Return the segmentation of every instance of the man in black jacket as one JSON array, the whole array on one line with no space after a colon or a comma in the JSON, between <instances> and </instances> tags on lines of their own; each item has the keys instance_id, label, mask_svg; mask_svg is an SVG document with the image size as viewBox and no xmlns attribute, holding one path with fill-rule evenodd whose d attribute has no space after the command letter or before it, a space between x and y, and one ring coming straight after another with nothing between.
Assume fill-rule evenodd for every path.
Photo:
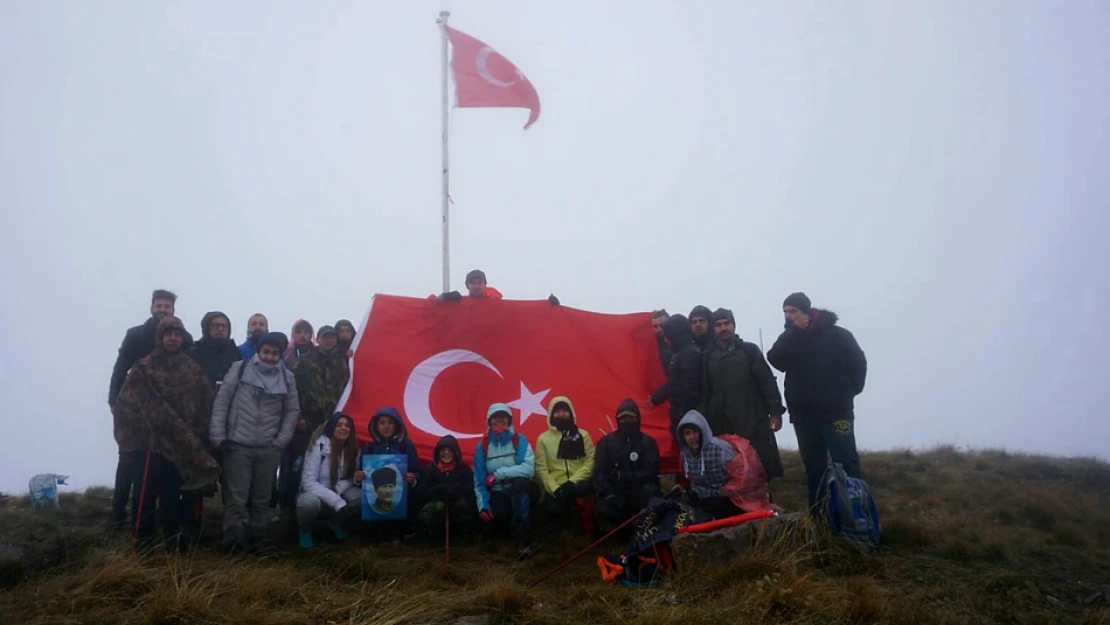
<instances>
[{"instance_id":1,"label":"man in black jacket","mask_svg":"<svg viewBox=\"0 0 1110 625\"><path fill-rule=\"evenodd\" d=\"M864 390L867 365L865 355L850 332L837 325L838 316L830 311L813 308L808 297L800 292L789 295L784 302L785 330L767 354L770 364L785 374L785 397L806 469L810 507L816 506L816 495L830 455L833 462L842 464L848 476L862 478L862 471L854 434L854 398Z\"/></svg>"},{"instance_id":2,"label":"man in black jacket","mask_svg":"<svg viewBox=\"0 0 1110 625\"><path fill-rule=\"evenodd\" d=\"M711 324L712 314L709 308L703 305L698 305L693 308L690 313L689 318L693 340L695 344L703 355L707 353L712 347L714 339L714 335L710 328Z\"/></svg>"},{"instance_id":3,"label":"man in black jacket","mask_svg":"<svg viewBox=\"0 0 1110 625\"><path fill-rule=\"evenodd\" d=\"M617 430L605 436L598 442L595 452L595 486L598 492L597 517L602 523L618 525L643 509L651 498L660 495L660 485L658 479L660 463L659 450L655 440L640 431L641 414L633 399L625 399L618 408L616 418Z\"/></svg>"},{"instance_id":4,"label":"man in black jacket","mask_svg":"<svg viewBox=\"0 0 1110 625\"><path fill-rule=\"evenodd\" d=\"M166 317L172 317L175 312L176 294L162 289L153 291L150 311L151 317L141 325L130 328L126 333L119 349L111 378L108 402L110 408L114 409L117 398L124 384L128 373L134 364L154 350L156 341L155 334L159 321ZM130 460L132 449L124 449L120 447L119 451L112 505L111 522L123 528L127 523L126 507L131 488L131 472ZM188 351L193 343L192 337L186 332L183 337L182 351ZM120 427L114 415L114 432Z\"/></svg>"},{"instance_id":5,"label":"man in black jacket","mask_svg":"<svg viewBox=\"0 0 1110 625\"><path fill-rule=\"evenodd\" d=\"M701 390L702 356L694 342L690 324L686 317L679 313L670 317L662 326L665 339L674 354L667 370L668 381L645 402L644 409L648 411L667 400L670 405L670 427L672 438L676 436L675 429L678 423L687 412L697 407Z\"/></svg>"},{"instance_id":6,"label":"man in black jacket","mask_svg":"<svg viewBox=\"0 0 1110 625\"><path fill-rule=\"evenodd\" d=\"M211 382L214 390L218 388L231 366L242 358L238 347L231 338L231 324L229 318L221 312L215 311L205 314L201 321L202 337L189 352L190 356L198 363Z\"/></svg>"}]
</instances>

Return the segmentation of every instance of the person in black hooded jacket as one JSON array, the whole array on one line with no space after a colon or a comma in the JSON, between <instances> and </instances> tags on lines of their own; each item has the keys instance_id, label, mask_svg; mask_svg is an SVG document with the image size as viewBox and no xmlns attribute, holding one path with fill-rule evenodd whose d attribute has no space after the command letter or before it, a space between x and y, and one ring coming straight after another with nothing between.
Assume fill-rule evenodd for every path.
<instances>
[{"instance_id":1,"label":"person in black hooded jacket","mask_svg":"<svg viewBox=\"0 0 1110 625\"><path fill-rule=\"evenodd\" d=\"M711 326L712 322L712 313L709 307L702 305L698 305L693 308L689 315L689 320L694 343L698 348L700 352L704 355L712 348L714 340L714 333Z\"/></svg>"},{"instance_id":2,"label":"person in black hooded jacket","mask_svg":"<svg viewBox=\"0 0 1110 625\"><path fill-rule=\"evenodd\" d=\"M472 470L463 460L459 445L453 436L447 434L437 443L433 456L433 461L423 468L415 494L420 506L418 517L428 535L438 539L444 536L448 517L453 531L470 532L477 518L477 507Z\"/></svg>"},{"instance_id":3,"label":"person in black hooded jacket","mask_svg":"<svg viewBox=\"0 0 1110 625\"><path fill-rule=\"evenodd\" d=\"M231 338L231 324L228 316L218 311L213 311L205 314L201 322L202 337L188 353L198 364L212 383L214 389L218 388L231 366L242 358L239 348Z\"/></svg>"},{"instance_id":4,"label":"person in black hooded jacket","mask_svg":"<svg viewBox=\"0 0 1110 625\"><path fill-rule=\"evenodd\" d=\"M830 456L833 462L842 464L848 476L862 479L862 471L854 434L854 397L862 392L865 385L867 365L864 353L850 332L837 325L838 316L831 311L813 308L808 297L800 292L789 295L784 302L785 330L766 355L770 364L785 374L785 398L806 470L811 508L816 504L817 491Z\"/></svg>"},{"instance_id":5,"label":"person in black hooded jacket","mask_svg":"<svg viewBox=\"0 0 1110 625\"><path fill-rule=\"evenodd\" d=\"M660 459L658 446L652 438L641 431L641 414L634 400L626 399L618 407L616 416L617 430L603 437L597 444L595 454L595 486L599 496L596 511L599 522L618 525L643 509L651 498L660 495L659 473Z\"/></svg>"},{"instance_id":6,"label":"person in black hooded jacket","mask_svg":"<svg viewBox=\"0 0 1110 625\"><path fill-rule=\"evenodd\" d=\"M670 428L672 436L676 436L675 429L678 423L687 412L697 407L700 395L702 370L702 355L693 340L690 324L686 317L679 313L670 317L662 326L663 333L674 354L667 370L668 382L653 394L644 405L644 410L649 410L667 400L670 405Z\"/></svg>"}]
</instances>

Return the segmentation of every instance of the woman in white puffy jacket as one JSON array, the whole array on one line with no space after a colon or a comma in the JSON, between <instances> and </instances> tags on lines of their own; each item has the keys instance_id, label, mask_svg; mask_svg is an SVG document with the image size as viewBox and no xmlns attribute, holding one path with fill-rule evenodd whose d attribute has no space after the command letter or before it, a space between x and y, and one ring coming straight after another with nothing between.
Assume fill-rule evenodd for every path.
<instances>
[{"instance_id":1,"label":"woman in white puffy jacket","mask_svg":"<svg viewBox=\"0 0 1110 625\"><path fill-rule=\"evenodd\" d=\"M296 512L300 533L300 544L303 549L313 547L312 525L319 516L331 516L329 526L337 539L344 540L349 536L342 526L343 522L360 510L361 485L365 475L358 467L359 448L353 421L348 415L336 412L324 427L323 433L310 444L304 460L300 491L296 501Z\"/></svg>"}]
</instances>

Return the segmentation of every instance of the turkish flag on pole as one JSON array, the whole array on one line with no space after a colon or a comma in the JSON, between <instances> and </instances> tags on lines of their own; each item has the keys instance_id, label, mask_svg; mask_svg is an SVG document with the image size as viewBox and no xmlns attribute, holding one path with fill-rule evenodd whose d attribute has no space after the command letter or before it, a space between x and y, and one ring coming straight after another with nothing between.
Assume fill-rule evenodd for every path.
<instances>
[{"instance_id":1,"label":"turkish flag on pole","mask_svg":"<svg viewBox=\"0 0 1110 625\"><path fill-rule=\"evenodd\" d=\"M492 403L508 403L513 409L513 426L534 445L539 434L547 430L546 413L549 401L556 396L569 396L577 411L578 425L596 441L616 428L615 410L626 397L641 403L665 381L649 313L614 315L592 313L539 301L514 301L464 297L460 302L377 295L356 340L350 384L339 406L354 419L360 439L369 440L368 423L376 410L388 406L399 409L423 464L431 461L435 445L443 435L455 435L468 462L486 429L486 413ZM662 406L642 415L642 430L658 442L665 472L677 471L677 451L669 433L668 407Z\"/></svg>"},{"instance_id":2,"label":"turkish flag on pole","mask_svg":"<svg viewBox=\"0 0 1110 625\"><path fill-rule=\"evenodd\" d=\"M519 69L503 56L481 41L450 27L445 27L446 32L453 49L451 65L455 80L458 107L516 107L530 109L530 115L524 129L530 127L540 116L540 105L538 95L534 87Z\"/></svg>"}]
</instances>

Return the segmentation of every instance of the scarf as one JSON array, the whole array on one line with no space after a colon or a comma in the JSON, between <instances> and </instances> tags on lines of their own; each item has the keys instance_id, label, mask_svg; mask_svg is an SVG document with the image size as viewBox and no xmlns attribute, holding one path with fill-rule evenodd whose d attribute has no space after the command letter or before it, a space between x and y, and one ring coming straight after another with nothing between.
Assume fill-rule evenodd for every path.
<instances>
[{"instance_id":1,"label":"scarf","mask_svg":"<svg viewBox=\"0 0 1110 625\"><path fill-rule=\"evenodd\" d=\"M449 473L455 470L457 466L457 460L450 463L444 463L438 460L437 460L435 464L437 469L442 473Z\"/></svg>"},{"instance_id":2,"label":"scarf","mask_svg":"<svg viewBox=\"0 0 1110 625\"><path fill-rule=\"evenodd\" d=\"M286 368L283 362L279 361L278 365L271 365L261 362L257 354L242 366L248 367L242 378L242 382L258 388L264 393L270 395L282 395L287 394L288 390L285 377Z\"/></svg>"},{"instance_id":3,"label":"scarf","mask_svg":"<svg viewBox=\"0 0 1110 625\"><path fill-rule=\"evenodd\" d=\"M563 431L559 443L557 454L557 459L572 460L580 459L586 456L584 441L576 426L572 426L568 429Z\"/></svg>"}]
</instances>

